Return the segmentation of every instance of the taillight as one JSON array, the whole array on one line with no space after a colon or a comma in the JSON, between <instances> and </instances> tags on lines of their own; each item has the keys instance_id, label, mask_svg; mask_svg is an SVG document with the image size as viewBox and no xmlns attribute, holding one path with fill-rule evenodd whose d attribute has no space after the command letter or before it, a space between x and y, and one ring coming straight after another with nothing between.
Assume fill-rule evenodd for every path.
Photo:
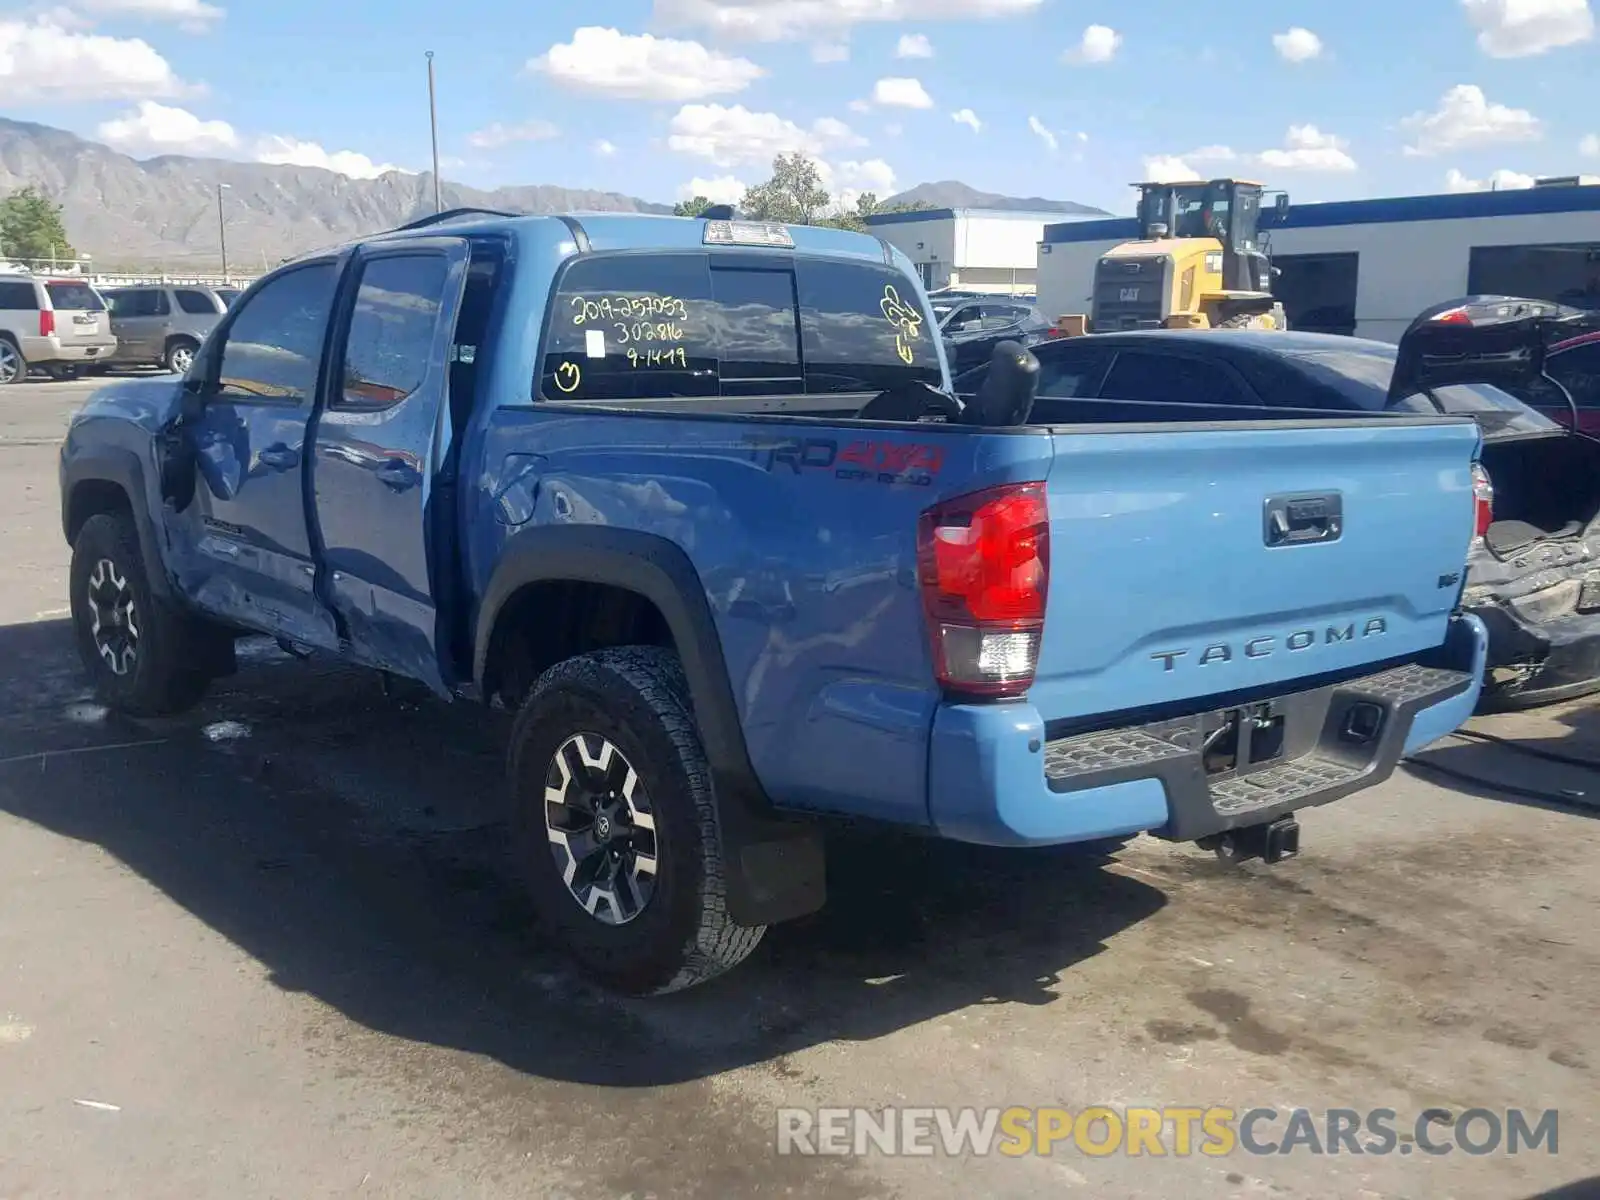
<instances>
[{"instance_id":1,"label":"taillight","mask_svg":"<svg viewBox=\"0 0 1600 1200\"><path fill-rule=\"evenodd\" d=\"M1473 492L1475 505L1475 536L1480 538L1484 537L1493 521L1493 500L1494 492L1491 480L1481 463L1472 463Z\"/></svg>"},{"instance_id":2,"label":"taillight","mask_svg":"<svg viewBox=\"0 0 1600 1200\"><path fill-rule=\"evenodd\" d=\"M53 310L41 310L39 314L39 337L45 337L52 336L55 332L55 318Z\"/></svg>"},{"instance_id":3,"label":"taillight","mask_svg":"<svg viewBox=\"0 0 1600 1200\"><path fill-rule=\"evenodd\" d=\"M919 580L928 621L935 672L941 685L953 692L985 697L1022 696L1033 683L1043 630L1049 566L1049 535L1045 486L1040 482L992 488L934 506L923 513L919 523L918 550Z\"/></svg>"},{"instance_id":4,"label":"taillight","mask_svg":"<svg viewBox=\"0 0 1600 1200\"><path fill-rule=\"evenodd\" d=\"M1464 306L1435 315L1431 320L1435 323L1472 325L1472 319L1468 311Z\"/></svg>"}]
</instances>

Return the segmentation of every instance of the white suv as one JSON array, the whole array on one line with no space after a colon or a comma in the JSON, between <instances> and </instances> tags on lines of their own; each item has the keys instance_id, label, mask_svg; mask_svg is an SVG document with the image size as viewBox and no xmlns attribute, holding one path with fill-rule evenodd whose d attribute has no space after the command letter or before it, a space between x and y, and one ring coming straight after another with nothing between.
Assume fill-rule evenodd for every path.
<instances>
[{"instance_id":1,"label":"white suv","mask_svg":"<svg viewBox=\"0 0 1600 1200\"><path fill-rule=\"evenodd\" d=\"M71 378L87 364L110 358L116 346L106 305L99 293L84 280L38 278L27 275L0 276L0 385L23 382L30 368L38 368L57 378Z\"/></svg>"}]
</instances>

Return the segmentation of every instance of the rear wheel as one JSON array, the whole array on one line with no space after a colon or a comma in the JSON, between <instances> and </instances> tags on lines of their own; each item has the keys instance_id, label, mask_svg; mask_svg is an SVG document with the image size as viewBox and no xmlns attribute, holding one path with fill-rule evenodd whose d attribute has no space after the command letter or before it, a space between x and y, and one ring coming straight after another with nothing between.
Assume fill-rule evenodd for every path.
<instances>
[{"instance_id":1,"label":"rear wheel","mask_svg":"<svg viewBox=\"0 0 1600 1200\"><path fill-rule=\"evenodd\" d=\"M744 960L759 944L766 928L738 926L727 916L717 815L708 766L690 713L682 671L673 653L653 646L611 648L569 659L545 672L523 705L513 733L510 763L519 851L537 911L586 973L609 987L634 995L677 991L712 978Z\"/></svg>"},{"instance_id":2,"label":"rear wheel","mask_svg":"<svg viewBox=\"0 0 1600 1200\"><path fill-rule=\"evenodd\" d=\"M28 364L22 353L16 344L7 338L0 337L0 386L25 382L28 372Z\"/></svg>"},{"instance_id":3,"label":"rear wheel","mask_svg":"<svg viewBox=\"0 0 1600 1200\"><path fill-rule=\"evenodd\" d=\"M164 356L163 364L168 371L180 374L186 374L192 365L198 346L194 341L186 338L177 338L168 343Z\"/></svg>"},{"instance_id":4,"label":"rear wheel","mask_svg":"<svg viewBox=\"0 0 1600 1200\"><path fill-rule=\"evenodd\" d=\"M207 658L203 628L198 621L159 602L150 589L133 521L123 513L93 515L83 526L74 542L71 570L71 611L79 654L99 696L113 708L138 716L165 716L188 710L202 698L210 680L202 665Z\"/></svg>"}]
</instances>

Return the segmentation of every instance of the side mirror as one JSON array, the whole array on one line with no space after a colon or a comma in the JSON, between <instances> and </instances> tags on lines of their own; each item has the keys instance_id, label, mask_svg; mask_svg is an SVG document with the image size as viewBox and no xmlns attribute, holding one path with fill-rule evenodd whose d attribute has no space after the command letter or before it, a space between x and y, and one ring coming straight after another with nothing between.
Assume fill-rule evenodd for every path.
<instances>
[{"instance_id":1,"label":"side mirror","mask_svg":"<svg viewBox=\"0 0 1600 1200\"><path fill-rule=\"evenodd\" d=\"M962 415L963 424L1000 427L1023 425L1028 422L1038 389L1040 365L1036 356L1019 342L1007 339L996 345L985 377L977 393Z\"/></svg>"}]
</instances>

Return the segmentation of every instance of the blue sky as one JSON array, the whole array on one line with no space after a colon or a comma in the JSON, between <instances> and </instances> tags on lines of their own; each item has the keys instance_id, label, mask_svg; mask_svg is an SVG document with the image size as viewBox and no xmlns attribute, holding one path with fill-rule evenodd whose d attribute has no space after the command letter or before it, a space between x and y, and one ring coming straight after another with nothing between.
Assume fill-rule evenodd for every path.
<instances>
[{"instance_id":1,"label":"blue sky","mask_svg":"<svg viewBox=\"0 0 1600 1200\"><path fill-rule=\"evenodd\" d=\"M1253 175L1303 201L1525 185L1536 175L1600 171L1600 109L1574 100L1592 95L1597 56L1590 0L1290 0L1247 6L1156 0L608 0L584 4L501 0L326 0L231 6L224 0L66 0L9 8L0 0L0 113L70 129L141 157L165 152L300 162L367 176L386 166L424 170L429 160L424 50L435 50L445 176L476 185L543 183L602 188L667 202L693 189L727 199L765 176L773 152L798 148L816 156L840 197L954 177L989 191L1077 200L1121 212L1130 209L1129 181L1154 174Z\"/></svg>"}]
</instances>

